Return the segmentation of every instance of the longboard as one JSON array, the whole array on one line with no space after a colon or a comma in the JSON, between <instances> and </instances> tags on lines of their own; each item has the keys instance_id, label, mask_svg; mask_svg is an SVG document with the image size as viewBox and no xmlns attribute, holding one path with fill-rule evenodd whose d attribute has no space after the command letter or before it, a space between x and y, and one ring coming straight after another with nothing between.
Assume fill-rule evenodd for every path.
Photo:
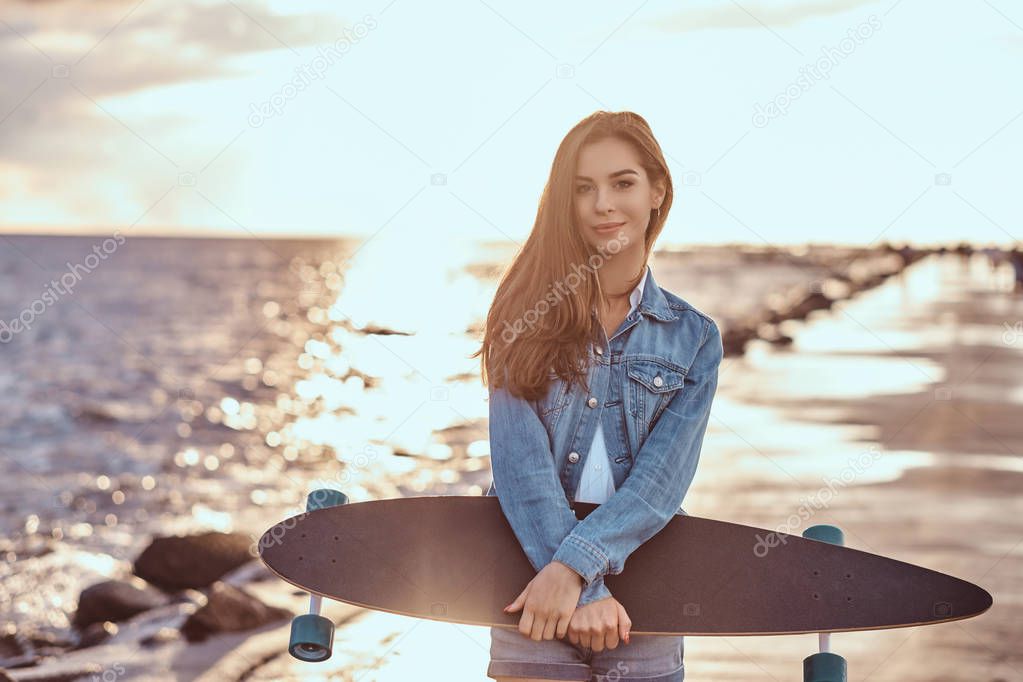
<instances>
[{"instance_id":1,"label":"longboard","mask_svg":"<svg viewBox=\"0 0 1023 682\"><path fill-rule=\"evenodd\" d=\"M605 576L605 585L631 616L633 635L776 635L898 628L959 620L981 614L993 604L991 594L970 582L923 567L852 548L755 527L678 514L661 531L630 555L621 574ZM441 621L516 628L521 614L502 611L536 574L504 516L496 496L427 496L342 504L296 515L268 529L260 539L260 558L277 576L317 597L324 597L371 609ZM597 505L577 502L576 518L585 518Z\"/></svg>"}]
</instances>

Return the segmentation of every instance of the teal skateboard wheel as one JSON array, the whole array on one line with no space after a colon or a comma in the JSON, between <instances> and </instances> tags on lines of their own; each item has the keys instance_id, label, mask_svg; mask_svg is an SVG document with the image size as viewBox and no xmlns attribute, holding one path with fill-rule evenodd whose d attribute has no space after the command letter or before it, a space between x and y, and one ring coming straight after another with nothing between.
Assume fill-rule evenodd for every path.
<instances>
[{"instance_id":1,"label":"teal skateboard wheel","mask_svg":"<svg viewBox=\"0 0 1023 682\"><path fill-rule=\"evenodd\" d=\"M806 529L802 535L805 538L842 546L844 545L844 536L842 530L835 526L822 524L812 526Z\"/></svg>"},{"instance_id":2,"label":"teal skateboard wheel","mask_svg":"<svg viewBox=\"0 0 1023 682\"><path fill-rule=\"evenodd\" d=\"M326 660L331 657L334 632L334 623L327 618L313 614L304 614L293 619L289 647L289 652L294 658L307 662L318 662Z\"/></svg>"},{"instance_id":3,"label":"teal skateboard wheel","mask_svg":"<svg viewBox=\"0 0 1023 682\"><path fill-rule=\"evenodd\" d=\"M343 505L348 502L348 498L343 492L332 489L321 488L312 491L308 494L306 512Z\"/></svg>"},{"instance_id":4,"label":"teal skateboard wheel","mask_svg":"<svg viewBox=\"0 0 1023 682\"><path fill-rule=\"evenodd\" d=\"M838 655L826 652L822 652L806 657L803 662L803 682L847 682L847 668L845 659Z\"/></svg>"}]
</instances>

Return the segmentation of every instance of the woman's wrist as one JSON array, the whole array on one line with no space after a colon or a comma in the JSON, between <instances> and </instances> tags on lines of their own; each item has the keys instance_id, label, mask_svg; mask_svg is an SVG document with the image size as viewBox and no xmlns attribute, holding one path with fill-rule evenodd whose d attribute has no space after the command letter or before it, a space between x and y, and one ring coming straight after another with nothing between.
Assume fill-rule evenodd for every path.
<instances>
[{"instance_id":1,"label":"woman's wrist","mask_svg":"<svg viewBox=\"0 0 1023 682\"><path fill-rule=\"evenodd\" d=\"M585 585L585 579L583 576L570 566L560 561L550 561L550 565L556 565L562 568L564 573L569 574L577 579L580 586Z\"/></svg>"}]
</instances>

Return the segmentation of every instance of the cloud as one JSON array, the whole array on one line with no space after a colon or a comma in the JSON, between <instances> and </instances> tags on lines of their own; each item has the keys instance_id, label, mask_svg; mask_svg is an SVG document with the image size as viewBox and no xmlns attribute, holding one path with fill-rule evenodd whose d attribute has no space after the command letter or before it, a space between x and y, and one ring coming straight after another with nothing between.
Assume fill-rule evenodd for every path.
<instances>
[{"instance_id":1,"label":"cloud","mask_svg":"<svg viewBox=\"0 0 1023 682\"><path fill-rule=\"evenodd\" d=\"M0 25L0 127L0 166L22 173L19 182L0 185L0 198L24 198L24 192L66 203L70 215L82 207L70 207L70 197L86 184L99 166L142 165L156 157L139 142L137 159L113 159L119 148L112 138L130 138L145 126L165 133L185 127L187 117L195 114L184 100L177 110L152 110L121 125L102 110L109 99L181 84L192 84L246 75L238 57L277 50L297 63L303 58L290 52L338 39L349 24L339 17L313 13L296 16L275 15L260 7L236 3L176 3L165 0L103 3L53 0L48 2L24 2L7 4ZM154 194L152 188L145 188L145 197ZM103 203L99 195L88 200Z\"/></svg>"},{"instance_id":2,"label":"cloud","mask_svg":"<svg viewBox=\"0 0 1023 682\"><path fill-rule=\"evenodd\" d=\"M71 2L36 3L12 5L0 28L0 72L5 82L27 64L67 65L71 76L88 85L89 92L100 96L129 93L143 88L230 74L229 57L280 49L296 49L339 38L346 24L337 17L321 14L294 16L273 15L258 7L245 7L236 3L214 4L176 4L149 0L131 7L117 3L102 4ZM17 95L5 87L5 99Z\"/></svg>"}]
</instances>

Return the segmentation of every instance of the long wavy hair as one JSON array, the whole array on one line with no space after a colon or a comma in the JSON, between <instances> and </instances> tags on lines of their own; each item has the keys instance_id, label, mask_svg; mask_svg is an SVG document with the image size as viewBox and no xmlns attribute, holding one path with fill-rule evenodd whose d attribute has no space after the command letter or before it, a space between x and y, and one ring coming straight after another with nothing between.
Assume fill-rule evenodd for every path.
<instances>
[{"instance_id":1,"label":"long wavy hair","mask_svg":"<svg viewBox=\"0 0 1023 682\"><path fill-rule=\"evenodd\" d=\"M579 155L583 145L614 137L633 146L652 185L663 180L666 192L659 211L651 210L649 224L644 237L644 264L648 261L654 243L661 232L673 200L672 180L664 156L646 120L637 113L597 111L576 124L567 134L557 149L531 232L501 279L486 320L481 348L470 357L482 356L481 377L484 385L505 386L513 395L532 401L545 397L550 381L557 376L573 384L587 376L588 347L599 330L596 310L604 295L596 273L603 259L614 255L609 241L607 254L585 240L577 226L573 190Z\"/></svg>"}]
</instances>

